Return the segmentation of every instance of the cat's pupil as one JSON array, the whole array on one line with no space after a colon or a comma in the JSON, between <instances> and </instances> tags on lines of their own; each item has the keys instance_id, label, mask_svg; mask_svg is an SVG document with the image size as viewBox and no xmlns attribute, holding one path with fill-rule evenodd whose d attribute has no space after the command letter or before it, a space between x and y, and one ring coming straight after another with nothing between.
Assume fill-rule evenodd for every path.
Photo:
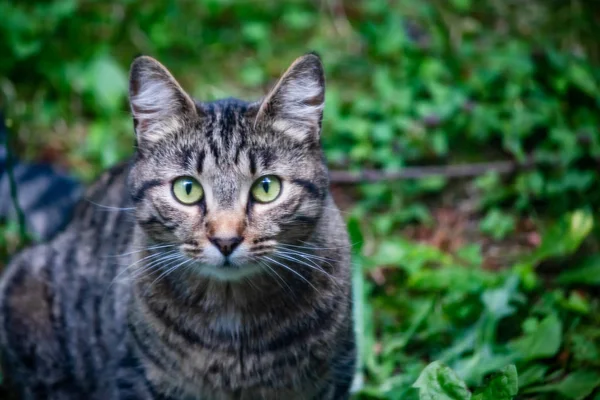
<instances>
[{"instance_id":1,"label":"cat's pupil","mask_svg":"<svg viewBox=\"0 0 600 400\"><path fill-rule=\"evenodd\" d=\"M192 189L192 182L188 181L184 183L184 189L187 195L189 195L191 193Z\"/></svg>"},{"instance_id":2,"label":"cat's pupil","mask_svg":"<svg viewBox=\"0 0 600 400\"><path fill-rule=\"evenodd\" d=\"M265 178L262 182L262 186L265 193L268 193L270 185L270 180L267 178Z\"/></svg>"}]
</instances>

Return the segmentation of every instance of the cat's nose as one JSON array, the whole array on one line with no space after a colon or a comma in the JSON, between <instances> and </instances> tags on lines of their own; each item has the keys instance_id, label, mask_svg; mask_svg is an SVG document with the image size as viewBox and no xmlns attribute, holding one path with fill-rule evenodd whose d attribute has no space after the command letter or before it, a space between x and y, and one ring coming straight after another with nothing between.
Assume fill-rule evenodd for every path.
<instances>
[{"instance_id":1,"label":"cat's nose","mask_svg":"<svg viewBox=\"0 0 600 400\"><path fill-rule=\"evenodd\" d=\"M243 238L239 236L234 237L209 237L210 242L214 244L221 252L225 256L229 256L235 249L243 240Z\"/></svg>"}]
</instances>

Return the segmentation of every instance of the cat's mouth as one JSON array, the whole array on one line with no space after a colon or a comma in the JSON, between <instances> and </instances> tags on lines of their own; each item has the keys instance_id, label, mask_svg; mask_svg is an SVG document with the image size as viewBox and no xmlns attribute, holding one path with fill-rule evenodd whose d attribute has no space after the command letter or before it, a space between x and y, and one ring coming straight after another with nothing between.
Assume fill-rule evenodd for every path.
<instances>
[{"instance_id":1,"label":"cat's mouth","mask_svg":"<svg viewBox=\"0 0 600 400\"><path fill-rule=\"evenodd\" d=\"M202 247L185 245L181 248L181 252L191 261L190 265L190 269L196 273L203 276L222 281L235 281L247 278L262 271L260 263L254 261L254 257L251 257L247 250L242 246L226 256L212 246L208 246Z\"/></svg>"},{"instance_id":2,"label":"cat's mouth","mask_svg":"<svg viewBox=\"0 0 600 400\"><path fill-rule=\"evenodd\" d=\"M218 266L202 264L198 266L197 271L200 275L221 281L226 281L233 282L242 280L259 273L262 271L262 266L252 264L241 266L237 266L228 261Z\"/></svg>"}]
</instances>

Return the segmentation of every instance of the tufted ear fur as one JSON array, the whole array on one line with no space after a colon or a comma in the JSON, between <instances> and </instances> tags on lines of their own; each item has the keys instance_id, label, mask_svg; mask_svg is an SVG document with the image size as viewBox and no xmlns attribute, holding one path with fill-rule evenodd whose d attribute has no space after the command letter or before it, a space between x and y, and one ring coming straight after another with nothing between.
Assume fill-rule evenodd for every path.
<instances>
[{"instance_id":1,"label":"tufted ear fur","mask_svg":"<svg viewBox=\"0 0 600 400\"><path fill-rule=\"evenodd\" d=\"M295 60L268 95L264 98L255 121L268 124L275 130L287 135L299 141L319 139L325 96L325 83L323 67L320 58L316 54L310 53Z\"/></svg>"},{"instance_id":2,"label":"tufted ear fur","mask_svg":"<svg viewBox=\"0 0 600 400\"><path fill-rule=\"evenodd\" d=\"M196 107L193 100L188 96L166 68L156 60L147 56L140 56L133 61L130 72L130 84L129 89L130 105L134 120L134 125L138 142L138 146L142 147L146 144L158 141L165 135L181 127L186 120L197 115Z\"/></svg>"}]
</instances>

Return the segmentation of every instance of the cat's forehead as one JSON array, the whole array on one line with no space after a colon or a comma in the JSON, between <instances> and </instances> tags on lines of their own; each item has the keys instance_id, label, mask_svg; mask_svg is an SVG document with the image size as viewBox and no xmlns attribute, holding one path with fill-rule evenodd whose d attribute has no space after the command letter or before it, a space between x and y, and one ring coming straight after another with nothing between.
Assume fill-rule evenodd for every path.
<instances>
[{"instance_id":1,"label":"cat's forehead","mask_svg":"<svg viewBox=\"0 0 600 400\"><path fill-rule=\"evenodd\" d=\"M263 156L273 152L273 138L258 130L253 125L256 108L252 104L236 99L226 99L201 105L201 114L193 130L189 133L194 136L196 147L202 154L206 162L212 161L213 167L220 169L228 169L232 166L240 164L248 157L254 158L252 162L256 161L255 153L259 153Z\"/></svg>"},{"instance_id":2,"label":"cat's forehead","mask_svg":"<svg viewBox=\"0 0 600 400\"><path fill-rule=\"evenodd\" d=\"M235 120L243 119L247 118L247 114L256 108L257 104L234 98L224 98L226 99L221 99L210 102L203 102L203 103L196 101L196 105L199 111L199 114L206 120L210 120L224 122L235 122Z\"/></svg>"},{"instance_id":3,"label":"cat's forehead","mask_svg":"<svg viewBox=\"0 0 600 400\"><path fill-rule=\"evenodd\" d=\"M203 130L211 130L222 135L242 133L238 131L245 129L252 119L252 115L257 106L255 104L232 98L228 98L208 103L202 103L196 102L198 113L197 125Z\"/></svg>"},{"instance_id":4,"label":"cat's forehead","mask_svg":"<svg viewBox=\"0 0 600 400\"><path fill-rule=\"evenodd\" d=\"M175 134L168 137L157 147L159 157L155 160L158 166L169 163L173 167L208 177L212 175L252 175L270 170L277 164L281 168L280 161L287 165L286 159L297 152L292 141L267 129L261 129L254 126L254 118L259 105L235 99L227 99L209 103L197 104L199 115L197 119L182 127Z\"/></svg>"},{"instance_id":5,"label":"cat's forehead","mask_svg":"<svg viewBox=\"0 0 600 400\"><path fill-rule=\"evenodd\" d=\"M259 132L254 131L253 123L257 108L255 104L236 99L223 99L211 103L197 104L199 111L199 115L192 129L188 132L198 143L208 145L216 157L226 156L230 153L252 146L261 145L264 141Z\"/></svg>"}]
</instances>

